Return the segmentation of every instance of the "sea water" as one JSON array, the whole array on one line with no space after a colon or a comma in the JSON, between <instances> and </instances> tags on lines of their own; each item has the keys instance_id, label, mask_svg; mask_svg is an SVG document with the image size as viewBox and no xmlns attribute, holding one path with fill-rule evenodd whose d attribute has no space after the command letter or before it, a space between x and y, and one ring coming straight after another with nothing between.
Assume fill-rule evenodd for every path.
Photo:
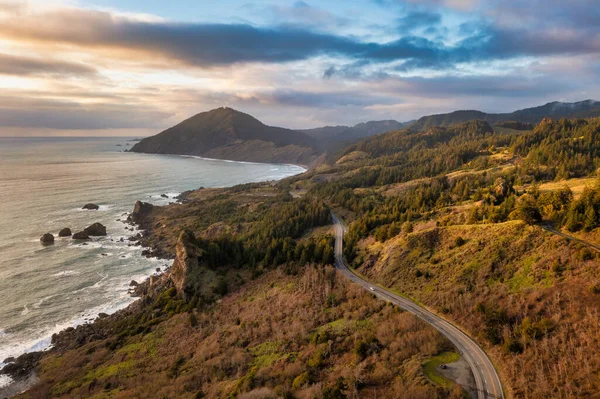
<instances>
[{"instance_id":1,"label":"sea water","mask_svg":"<svg viewBox=\"0 0 600 399\"><path fill-rule=\"evenodd\" d=\"M244 183L279 179L302 172L303 168L293 165L248 163L175 156L140 154L126 152L134 143L126 138L0 138L0 369L5 358L47 348L52 334L68 327L93 320L101 312L111 313L134 301L127 293L130 280L142 281L159 267L162 271L170 262L141 256L142 248L130 245L126 238L138 233L122 222L137 200L163 205L173 201L182 191L204 187L223 187ZM59 230L68 226L74 234L95 222L99 222L106 226L108 235L85 243L68 238L58 238ZM47 231L55 235L55 245L42 246L39 239ZM95 203L101 207L96 211L81 210L85 203Z\"/></svg>"}]
</instances>

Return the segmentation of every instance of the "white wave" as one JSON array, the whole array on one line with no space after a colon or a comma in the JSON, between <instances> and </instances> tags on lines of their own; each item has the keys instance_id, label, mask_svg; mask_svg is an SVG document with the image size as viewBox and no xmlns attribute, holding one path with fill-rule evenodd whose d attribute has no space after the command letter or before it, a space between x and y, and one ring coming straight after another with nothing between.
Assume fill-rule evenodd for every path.
<instances>
[{"instance_id":1,"label":"white wave","mask_svg":"<svg viewBox=\"0 0 600 399\"><path fill-rule=\"evenodd\" d=\"M9 376L1 374L0 375L0 388L7 386L12 382L12 380ZM1 366L3 364L1 363L0 363Z\"/></svg>"},{"instance_id":2,"label":"white wave","mask_svg":"<svg viewBox=\"0 0 600 399\"><path fill-rule=\"evenodd\" d=\"M50 299L56 296L57 295L50 295L40 299L40 300L33 305L33 308L37 309L41 307L42 305L43 304ZM0 336L1 338L1 333ZM77 273L78 275L78 272Z\"/></svg>"},{"instance_id":3,"label":"white wave","mask_svg":"<svg viewBox=\"0 0 600 399\"><path fill-rule=\"evenodd\" d=\"M63 277L75 275L79 275L80 273L79 271L69 270L66 270L59 272L52 275L54 277Z\"/></svg>"},{"instance_id":4,"label":"white wave","mask_svg":"<svg viewBox=\"0 0 600 399\"><path fill-rule=\"evenodd\" d=\"M22 317L23 316L27 315L30 311L27 305L25 305L23 311L21 313Z\"/></svg>"}]
</instances>

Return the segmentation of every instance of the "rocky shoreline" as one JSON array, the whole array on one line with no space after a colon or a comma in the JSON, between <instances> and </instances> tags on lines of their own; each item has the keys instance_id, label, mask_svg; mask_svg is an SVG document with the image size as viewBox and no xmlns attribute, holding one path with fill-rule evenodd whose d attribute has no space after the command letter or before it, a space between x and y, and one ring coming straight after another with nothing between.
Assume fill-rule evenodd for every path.
<instances>
[{"instance_id":1,"label":"rocky shoreline","mask_svg":"<svg viewBox=\"0 0 600 399\"><path fill-rule=\"evenodd\" d=\"M35 370L43 355L49 352L62 353L68 350L76 348L90 342L105 339L111 335L118 334L114 327L121 321L138 311L143 305L143 301L149 297L157 294L168 284L174 284L169 277L171 273L170 268L160 274L153 274L144 281L140 283L133 281L130 287L130 296L140 298L121 310L109 315L101 312L96 319L90 323L85 323L75 327L71 327L52 335L50 348L45 351L31 352L23 354L16 358L4 359L5 366L0 370L0 375L10 376L12 382L0 388L0 399L10 398L26 391L40 381ZM173 251L161 246L152 238L152 214L155 208L161 208L148 203L137 201L132 212L124 222L132 226L137 226L142 232L128 238L132 245L145 247L142 255L148 257L156 257L160 259L173 260ZM178 197L178 201L185 199L186 192Z\"/></svg>"}]
</instances>

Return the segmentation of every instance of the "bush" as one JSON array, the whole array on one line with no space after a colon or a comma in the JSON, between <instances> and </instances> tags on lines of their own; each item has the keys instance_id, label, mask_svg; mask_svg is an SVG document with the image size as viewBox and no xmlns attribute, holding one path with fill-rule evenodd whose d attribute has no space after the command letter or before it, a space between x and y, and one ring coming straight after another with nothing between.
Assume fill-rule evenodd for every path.
<instances>
[{"instance_id":1,"label":"bush","mask_svg":"<svg viewBox=\"0 0 600 399\"><path fill-rule=\"evenodd\" d=\"M343 378L339 377L334 385L326 388L323 392L323 399L344 399L348 396L343 392L348 389L347 385L345 383Z\"/></svg>"},{"instance_id":2,"label":"bush","mask_svg":"<svg viewBox=\"0 0 600 399\"><path fill-rule=\"evenodd\" d=\"M524 351L524 347L522 343L521 342L517 340L510 339L504 342L506 343L503 346L503 350L507 353L514 353L519 354L523 352Z\"/></svg>"},{"instance_id":3,"label":"bush","mask_svg":"<svg viewBox=\"0 0 600 399\"><path fill-rule=\"evenodd\" d=\"M600 282L596 282L598 283L593 284L589 287L589 291L593 294L600 294Z\"/></svg>"},{"instance_id":4,"label":"bush","mask_svg":"<svg viewBox=\"0 0 600 399\"><path fill-rule=\"evenodd\" d=\"M292 387L297 390L303 387L309 383L309 374L308 372L304 372L299 375L293 380Z\"/></svg>"},{"instance_id":5,"label":"bush","mask_svg":"<svg viewBox=\"0 0 600 399\"><path fill-rule=\"evenodd\" d=\"M578 258L582 261L586 261L594 259L595 255L589 248L585 247L578 252Z\"/></svg>"}]
</instances>

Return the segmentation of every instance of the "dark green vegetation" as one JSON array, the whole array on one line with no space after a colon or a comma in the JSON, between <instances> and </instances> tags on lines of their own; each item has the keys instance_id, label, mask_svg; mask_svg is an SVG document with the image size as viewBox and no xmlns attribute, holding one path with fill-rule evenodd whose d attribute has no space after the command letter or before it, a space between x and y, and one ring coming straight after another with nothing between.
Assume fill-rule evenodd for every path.
<instances>
[{"instance_id":1,"label":"dark green vegetation","mask_svg":"<svg viewBox=\"0 0 600 399\"><path fill-rule=\"evenodd\" d=\"M598 391L600 308L597 252L580 243L567 240L544 230L542 224L577 233L579 238L598 243L600 186L593 184L576 195L567 187L571 181L595 176L599 165L600 119L551 121L546 119L529 131L506 129L497 131L481 120L447 127L434 127L417 133L407 129L363 140L331 158L330 165L287 181L291 190L322 198L350 223L345 242L345 254L354 267L368 278L409 296L459 324L486 347L498 367L505 386L514 397L544 398L551 397L594 397Z\"/></svg>"},{"instance_id":2,"label":"dark green vegetation","mask_svg":"<svg viewBox=\"0 0 600 399\"><path fill-rule=\"evenodd\" d=\"M143 139L134 145L131 151L149 153L191 155L212 158L262 162L293 163L313 166L322 163L321 155L328 152L333 153L361 139L391 131L395 131L408 126L414 132L424 131L436 126L449 126L472 120L482 120L502 131L510 130L517 131L530 130L533 124L539 123L543 118L580 117L600 116L600 102L589 100L575 103L566 103L554 102L538 107L521 110L508 114L489 114L478 111L458 111L448 114L426 116L415 122L401 123L393 120L373 121L358 124L354 126L328 126L304 130L293 130L268 126L247 114L225 107L198 114L154 136Z\"/></svg>"},{"instance_id":3,"label":"dark green vegetation","mask_svg":"<svg viewBox=\"0 0 600 399\"><path fill-rule=\"evenodd\" d=\"M478 111L457 111L447 114L432 115L423 117L409 127L416 131L426 129L436 126L447 126L475 119L484 120L492 124L497 124L501 125L506 122L520 122L528 124L538 124L544 117L559 118L574 118L593 117L600 116L600 102L592 100L588 100L574 103L551 102L545 105L516 111L511 113L501 114L491 114Z\"/></svg>"}]
</instances>

